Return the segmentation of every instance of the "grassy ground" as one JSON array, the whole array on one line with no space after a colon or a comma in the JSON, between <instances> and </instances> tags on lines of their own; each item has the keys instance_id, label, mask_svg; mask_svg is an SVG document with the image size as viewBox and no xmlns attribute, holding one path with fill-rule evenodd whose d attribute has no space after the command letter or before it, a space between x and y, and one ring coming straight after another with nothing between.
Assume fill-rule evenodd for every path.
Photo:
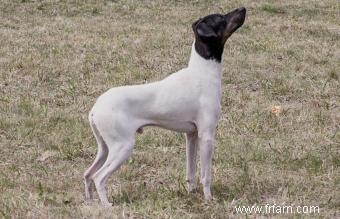
<instances>
[{"instance_id":1,"label":"grassy ground","mask_svg":"<svg viewBox=\"0 0 340 219\"><path fill-rule=\"evenodd\" d=\"M340 4L337 0L314 1L295 0L279 1L177 1L173 0L161 1L65 1L1 0L0 8L0 218L113 218L224 218L230 216L239 217L246 216L235 213L234 206L259 204L295 205L319 205L321 210L317 217L340 217L340 195ZM218 126L213 172L214 177L212 190L216 200L205 203L201 192L189 195L185 188L185 143L182 135L159 129L148 129L138 137L133 157L111 178L109 185L109 195L115 206L107 210L96 205L89 206L83 205L83 191L82 174L94 159L97 147L87 121L87 113L99 95L112 86L141 83L158 80L186 66L188 60L193 39L191 24L197 18L213 12L225 12L243 4L248 8L248 16L244 26L228 40L224 53L223 112ZM273 105L281 106L283 110L278 116L270 111Z\"/></svg>"}]
</instances>

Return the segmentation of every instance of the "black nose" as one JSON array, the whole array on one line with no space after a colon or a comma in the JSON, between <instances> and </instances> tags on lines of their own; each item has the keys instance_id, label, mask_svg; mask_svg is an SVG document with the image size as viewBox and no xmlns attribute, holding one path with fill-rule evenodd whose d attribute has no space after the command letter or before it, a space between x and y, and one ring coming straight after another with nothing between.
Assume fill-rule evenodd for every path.
<instances>
[{"instance_id":1,"label":"black nose","mask_svg":"<svg viewBox=\"0 0 340 219\"><path fill-rule=\"evenodd\" d=\"M245 13L246 12L246 8L245 7L241 7L237 9L238 12Z\"/></svg>"}]
</instances>

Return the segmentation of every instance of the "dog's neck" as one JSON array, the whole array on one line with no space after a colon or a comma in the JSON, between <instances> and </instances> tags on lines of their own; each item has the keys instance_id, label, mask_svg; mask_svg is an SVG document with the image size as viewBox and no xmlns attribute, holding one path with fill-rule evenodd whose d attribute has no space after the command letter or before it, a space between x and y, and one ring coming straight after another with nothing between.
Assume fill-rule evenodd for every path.
<instances>
[{"instance_id":1,"label":"dog's neck","mask_svg":"<svg viewBox=\"0 0 340 219\"><path fill-rule=\"evenodd\" d=\"M210 59L206 59L201 56L196 50L195 46L195 42L194 40L192 47L191 54L188 66L189 69L198 70L203 74L207 74L210 76L218 79L221 80L222 74L222 61L220 62L216 61L218 60Z\"/></svg>"}]
</instances>

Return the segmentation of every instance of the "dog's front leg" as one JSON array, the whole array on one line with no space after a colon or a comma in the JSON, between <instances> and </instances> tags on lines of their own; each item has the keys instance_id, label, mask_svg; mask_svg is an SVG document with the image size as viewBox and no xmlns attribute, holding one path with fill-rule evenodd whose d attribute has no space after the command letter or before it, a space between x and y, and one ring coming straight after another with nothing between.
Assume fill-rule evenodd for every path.
<instances>
[{"instance_id":1,"label":"dog's front leg","mask_svg":"<svg viewBox=\"0 0 340 219\"><path fill-rule=\"evenodd\" d=\"M206 200L210 200L212 197L210 188L211 182L211 165L214 146L213 141L213 131L205 131L199 135L199 141L200 155L201 175L201 181L203 188L204 196Z\"/></svg>"},{"instance_id":2,"label":"dog's front leg","mask_svg":"<svg viewBox=\"0 0 340 219\"><path fill-rule=\"evenodd\" d=\"M186 160L187 158L186 167L186 179L188 186L188 191L191 192L196 188L195 178L196 170L196 161L197 153L198 141L198 137L197 132L193 132L195 133L187 133L186 136Z\"/></svg>"}]
</instances>

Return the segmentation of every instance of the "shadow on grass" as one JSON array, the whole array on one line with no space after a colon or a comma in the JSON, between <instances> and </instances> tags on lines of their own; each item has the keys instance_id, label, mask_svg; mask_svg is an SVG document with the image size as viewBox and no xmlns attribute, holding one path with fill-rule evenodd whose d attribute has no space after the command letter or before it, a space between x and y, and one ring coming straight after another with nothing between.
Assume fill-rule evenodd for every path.
<instances>
[{"instance_id":1,"label":"shadow on grass","mask_svg":"<svg viewBox=\"0 0 340 219\"><path fill-rule=\"evenodd\" d=\"M152 183L141 182L136 184L128 183L121 187L112 194L112 202L117 205L125 203L131 204L146 201L151 201L153 202L159 200L170 200L187 196L187 192L183 184L177 185L176 186L170 185L166 185L160 182Z\"/></svg>"},{"instance_id":2,"label":"shadow on grass","mask_svg":"<svg viewBox=\"0 0 340 219\"><path fill-rule=\"evenodd\" d=\"M146 202L173 202L177 200L180 200L182 207L191 209L191 205L209 204L209 202L205 202L204 198L203 189L201 185L193 192L189 193L183 185L170 185L158 184L148 185L144 182L143 184L142 182L137 184L130 183L126 184L113 192L111 198L113 205L130 204L134 204ZM230 202L234 199L241 196L246 196L246 199L250 201L257 201L259 197L259 191L254 191L253 188L248 187L243 184L234 184L232 185L224 183L220 181L213 182L211 187L214 198L213 202L224 203L225 201Z\"/></svg>"}]
</instances>

